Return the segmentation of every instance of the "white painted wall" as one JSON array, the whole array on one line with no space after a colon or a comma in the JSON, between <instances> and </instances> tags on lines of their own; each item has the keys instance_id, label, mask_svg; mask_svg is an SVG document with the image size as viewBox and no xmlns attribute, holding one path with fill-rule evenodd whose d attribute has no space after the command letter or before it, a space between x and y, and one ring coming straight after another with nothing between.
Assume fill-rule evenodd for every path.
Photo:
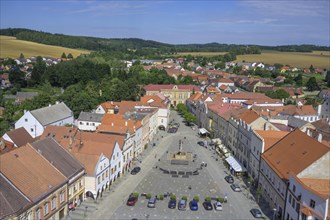
<instances>
[{"instance_id":1,"label":"white painted wall","mask_svg":"<svg viewBox=\"0 0 330 220\"><path fill-rule=\"evenodd\" d=\"M34 117L30 112L31 111L27 111L15 124L15 129L17 129L21 127L24 127L29 134L34 138L41 135L43 133L44 129L44 128Z\"/></svg>"}]
</instances>

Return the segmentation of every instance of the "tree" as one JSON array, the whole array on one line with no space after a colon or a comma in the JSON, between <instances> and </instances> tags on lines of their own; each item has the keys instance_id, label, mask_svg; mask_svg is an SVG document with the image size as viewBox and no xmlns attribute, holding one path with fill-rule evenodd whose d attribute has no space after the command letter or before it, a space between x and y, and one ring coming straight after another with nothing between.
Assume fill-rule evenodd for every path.
<instances>
[{"instance_id":1,"label":"tree","mask_svg":"<svg viewBox=\"0 0 330 220\"><path fill-rule=\"evenodd\" d=\"M73 56L70 52L67 56L68 59L73 59Z\"/></svg>"},{"instance_id":2,"label":"tree","mask_svg":"<svg viewBox=\"0 0 330 220\"><path fill-rule=\"evenodd\" d=\"M310 72L314 72L315 70L312 64L309 69L310 69Z\"/></svg>"},{"instance_id":3,"label":"tree","mask_svg":"<svg viewBox=\"0 0 330 220\"><path fill-rule=\"evenodd\" d=\"M41 78L42 79L47 67L46 68L46 64L43 60L41 56L38 56L34 65L31 75L31 84L34 85L43 83L41 82Z\"/></svg>"},{"instance_id":4,"label":"tree","mask_svg":"<svg viewBox=\"0 0 330 220\"><path fill-rule=\"evenodd\" d=\"M24 59L25 57L23 53L21 53L19 57L19 59Z\"/></svg>"},{"instance_id":5,"label":"tree","mask_svg":"<svg viewBox=\"0 0 330 220\"><path fill-rule=\"evenodd\" d=\"M315 77L311 77L307 82L306 85L308 91L315 91L320 89L318 85Z\"/></svg>"},{"instance_id":6,"label":"tree","mask_svg":"<svg viewBox=\"0 0 330 220\"><path fill-rule=\"evenodd\" d=\"M25 73L21 71L20 70L19 68L16 68L12 69L9 73L9 79L12 84L16 87L19 88L26 87Z\"/></svg>"},{"instance_id":7,"label":"tree","mask_svg":"<svg viewBox=\"0 0 330 220\"><path fill-rule=\"evenodd\" d=\"M281 89L279 89L275 91L268 91L264 94L271 98L276 99L285 99L289 97L290 97L289 92L288 94L285 90Z\"/></svg>"},{"instance_id":8,"label":"tree","mask_svg":"<svg viewBox=\"0 0 330 220\"><path fill-rule=\"evenodd\" d=\"M63 52L61 56L62 59L66 59L67 57L65 53Z\"/></svg>"},{"instance_id":9,"label":"tree","mask_svg":"<svg viewBox=\"0 0 330 220\"><path fill-rule=\"evenodd\" d=\"M327 71L327 72L325 80L327 84L328 87L330 87L330 71Z\"/></svg>"},{"instance_id":10,"label":"tree","mask_svg":"<svg viewBox=\"0 0 330 220\"><path fill-rule=\"evenodd\" d=\"M297 86L302 86L303 82L303 78L301 73L300 73L294 78L294 82L295 81Z\"/></svg>"}]
</instances>

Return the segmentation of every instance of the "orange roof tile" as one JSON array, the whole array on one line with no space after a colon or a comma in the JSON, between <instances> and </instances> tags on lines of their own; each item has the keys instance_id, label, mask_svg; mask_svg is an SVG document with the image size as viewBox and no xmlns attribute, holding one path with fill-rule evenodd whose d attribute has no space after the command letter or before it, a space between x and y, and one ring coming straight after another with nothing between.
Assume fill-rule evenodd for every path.
<instances>
[{"instance_id":1,"label":"orange roof tile","mask_svg":"<svg viewBox=\"0 0 330 220\"><path fill-rule=\"evenodd\" d=\"M0 156L0 171L21 191L30 199L34 201L38 200L42 196L53 191L57 187L65 183L66 179L55 167L37 152L34 148L29 145L25 145Z\"/></svg>"},{"instance_id":2,"label":"orange roof tile","mask_svg":"<svg viewBox=\"0 0 330 220\"><path fill-rule=\"evenodd\" d=\"M329 148L324 145L313 138L304 133L298 129L295 129L271 147L261 156L267 163L277 174L281 178L288 180L289 176L289 172L294 172L292 173L299 174L303 170L314 162L329 151Z\"/></svg>"},{"instance_id":3,"label":"orange roof tile","mask_svg":"<svg viewBox=\"0 0 330 220\"><path fill-rule=\"evenodd\" d=\"M123 119L123 115L117 114L105 114L103 118L102 119L101 125L100 126L99 124L98 131L103 132L111 132L116 133L125 134L128 132L131 134L135 133L135 130L141 127L142 125L141 121L135 120Z\"/></svg>"},{"instance_id":4,"label":"orange roof tile","mask_svg":"<svg viewBox=\"0 0 330 220\"><path fill-rule=\"evenodd\" d=\"M269 148L285 136L290 132L285 131L281 131L265 130L255 130L254 132L258 134L258 135L264 139L264 151L268 150Z\"/></svg>"}]
</instances>

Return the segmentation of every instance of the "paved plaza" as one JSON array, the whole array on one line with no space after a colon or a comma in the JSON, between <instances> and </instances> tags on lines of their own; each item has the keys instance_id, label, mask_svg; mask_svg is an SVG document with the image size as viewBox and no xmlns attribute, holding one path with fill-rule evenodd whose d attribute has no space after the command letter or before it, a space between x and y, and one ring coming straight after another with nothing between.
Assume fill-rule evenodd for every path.
<instances>
[{"instance_id":1,"label":"paved plaza","mask_svg":"<svg viewBox=\"0 0 330 220\"><path fill-rule=\"evenodd\" d=\"M239 178L235 178L235 182L241 186L243 192L234 192L223 178L228 174L228 170L224 165L222 160L212 149L199 146L197 142L201 140L196 131L182 123L182 118L172 111L171 119L181 124L177 133L171 134L164 131L159 131L154 141L155 147L149 147L139 158L142 162L136 161L134 165L141 166L141 171L136 175L126 174L111 186L110 190L106 191L102 197L96 201L90 200L85 201L77 210L70 213L72 219L170 219L254 219L249 210L252 208L259 208L254 198L248 191L243 181ZM165 197L164 200L157 200L155 208L147 208L147 200L144 196L140 196L135 206L126 206L126 200L131 192L145 193L149 193L153 196L162 194L171 193L175 194L179 200L182 196L188 196L188 203L195 195L200 198L198 211L191 211L188 205L186 211L181 211L177 209L169 209L168 206L169 197ZM223 211L207 211L203 208L202 203L206 197L212 197L212 205L215 201L213 198L224 197L225 193L228 198L228 203L223 203ZM180 150L183 152L189 152L193 157L188 165L180 165L172 164L169 159L171 155ZM263 209L266 215L272 216L267 210ZM206 167L201 167L202 162L207 163ZM179 149L179 142L182 142L182 148Z\"/></svg>"}]
</instances>

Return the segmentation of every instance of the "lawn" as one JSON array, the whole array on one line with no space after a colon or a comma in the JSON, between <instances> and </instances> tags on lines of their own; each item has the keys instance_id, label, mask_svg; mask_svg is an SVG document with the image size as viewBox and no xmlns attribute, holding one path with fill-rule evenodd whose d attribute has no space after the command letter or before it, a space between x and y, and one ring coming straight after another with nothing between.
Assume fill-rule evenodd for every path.
<instances>
[{"instance_id":1,"label":"lawn","mask_svg":"<svg viewBox=\"0 0 330 220\"><path fill-rule=\"evenodd\" d=\"M302 53L304 52L288 52L268 51L264 51L260 54L237 55L237 62L242 62L243 60L246 62L261 62L272 65L275 63L279 63L285 65L289 65L293 67L302 68L309 68L311 64L316 68L324 68L328 70L330 69L330 51L317 51Z\"/></svg>"},{"instance_id":2,"label":"lawn","mask_svg":"<svg viewBox=\"0 0 330 220\"><path fill-rule=\"evenodd\" d=\"M47 56L57 58L61 57L63 51L67 56L70 52L74 58L82 54L86 54L91 52L84 50L72 49L63 47L46 45L32 42L28 41L18 40L14 37L0 36L0 58L18 58L22 52L26 58L33 56Z\"/></svg>"}]
</instances>

